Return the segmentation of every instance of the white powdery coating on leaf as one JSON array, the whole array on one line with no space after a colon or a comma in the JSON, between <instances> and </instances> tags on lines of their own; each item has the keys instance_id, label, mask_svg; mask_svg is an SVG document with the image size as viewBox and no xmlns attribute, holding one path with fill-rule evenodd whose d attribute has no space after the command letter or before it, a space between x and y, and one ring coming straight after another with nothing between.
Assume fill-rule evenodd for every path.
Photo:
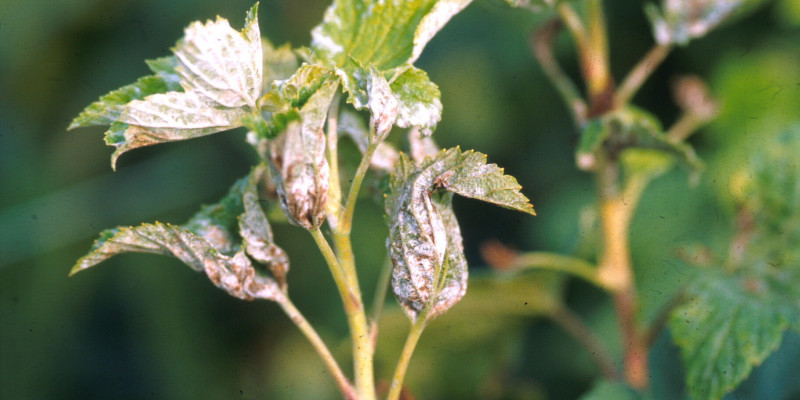
<instances>
[{"instance_id":1,"label":"white powdery coating on leaf","mask_svg":"<svg viewBox=\"0 0 800 400\"><path fill-rule=\"evenodd\" d=\"M388 82L377 69L371 67L369 79L367 83L368 97L369 95L368 108L372 111L370 124L373 128L375 135L373 141L382 141L389 133L397 118L399 110L399 101L392 92Z\"/></svg>"},{"instance_id":2,"label":"white powdery coating on leaf","mask_svg":"<svg viewBox=\"0 0 800 400\"><path fill-rule=\"evenodd\" d=\"M241 113L235 110L214 108L214 104L207 100L202 98L194 92L170 92L166 93L150 95L143 100L134 100L125 105L119 121L132 125L151 128L191 129L200 129L214 127L228 127L236 124Z\"/></svg>"},{"instance_id":3,"label":"white powdery coating on leaf","mask_svg":"<svg viewBox=\"0 0 800 400\"><path fill-rule=\"evenodd\" d=\"M338 43L331 37L324 33L322 26L318 26L312 30L312 40L311 44L312 48L321 50L328 53L327 56L330 58L334 58L344 51L344 47Z\"/></svg>"},{"instance_id":4,"label":"white powdery coating on leaf","mask_svg":"<svg viewBox=\"0 0 800 400\"><path fill-rule=\"evenodd\" d=\"M413 48L411 56L407 62L410 64L417 60L426 45L441 28L456 14L468 5L473 0L441 0L436 3L432 9L421 21L415 33L413 43Z\"/></svg>"},{"instance_id":5,"label":"white powdery coating on leaf","mask_svg":"<svg viewBox=\"0 0 800 400\"><path fill-rule=\"evenodd\" d=\"M399 110L399 115L397 119L397 124L399 127L406 128L414 126L425 128L436 126L441 119L442 105L439 99L435 98L431 103L417 102L413 103L401 102Z\"/></svg>"}]
</instances>

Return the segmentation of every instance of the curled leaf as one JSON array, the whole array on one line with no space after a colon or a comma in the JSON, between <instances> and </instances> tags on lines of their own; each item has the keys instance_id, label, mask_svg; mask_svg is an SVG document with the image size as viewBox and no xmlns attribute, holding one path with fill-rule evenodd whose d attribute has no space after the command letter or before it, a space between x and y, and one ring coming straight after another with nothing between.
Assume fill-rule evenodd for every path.
<instances>
[{"instance_id":1,"label":"curled leaf","mask_svg":"<svg viewBox=\"0 0 800 400\"><path fill-rule=\"evenodd\" d=\"M240 234L243 240L243 244L246 251L253 259L268 266L271 272L282 288L286 287L286 278L289 268L289 260L285 251L274 243L272 231L264 211L259 202L257 187L257 182L261 180L266 173L265 166L261 165L254 170L249 177L248 184L242 196L244 211L238 218Z\"/></svg>"},{"instance_id":2,"label":"curled leaf","mask_svg":"<svg viewBox=\"0 0 800 400\"><path fill-rule=\"evenodd\" d=\"M465 293L468 274L459 227L451 206L452 193L486 201L505 207L533 214L532 207L519 191L520 187L512 177L506 176L495 164L486 164L484 155L470 151L463 153L457 148L441 152L417 165L406 156L401 154L390 182L390 193L385 200L390 232L387 247L394 266L392 284L396 296L410 318L416 320L421 314L426 318L432 318L443 313L462 298Z\"/></svg>"},{"instance_id":3,"label":"curled leaf","mask_svg":"<svg viewBox=\"0 0 800 400\"><path fill-rule=\"evenodd\" d=\"M424 71L411 66L407 69L392 82L391 87L392 91L399 100L399 111L396 123L399 127L405 128L416 127L421 128L422 136L428 136L440 121L442 112L442 105L440 100L441 94L437 85L432 82Z\"/></svg>"},{"instance_id":4,"label":"curled leaf","mask_svg":"<svg viewBox=\"0 0 800 400\"><path fill-rule=\"evenodd\" d=\"M213 283L235 297L250 300L257 298L278 301L284 294L273 279L257 275L249 259L241 250L230 257L220 253L207 240L194 234L183 228L169 224L157 223L154 224L144 224L137 227L118 228L105 231L95 243L90 253L78 261L71 271L71 275L93 266L117 254L129 252L139 252L174 256L196 271L204 271Z\"/></svg>"},{"instance_id":5,"label":"curled leaf","mask_svg":"<svg viewBox=\"0 0 800 400\"><path fill-rule=\"evenodd\" d=\"M382 142L390 132L398 116L400 105L391 88L388 82L385 78L375 67L369 69L369 78L367 84L367 90L369 94L368 107L371 111L370 129L375 134L369 138L371 142Z\"/></svg>"},{"instance_id":6,"label":"curled leaf","mask_svg":"<svg viewBox=\"0 0 800 400\"><path fill-rule=\"evenodd\" d=\"M328 81L314 93L300 111L301 120L289 123L284 133L270 143L270 165L283 210L291 223L310 229L318 228L325 220L325 207L329 182L329 168L325 153L325 136L323 128L329 106L338 85L338 81Z\"/></svg>"}]
</instances>

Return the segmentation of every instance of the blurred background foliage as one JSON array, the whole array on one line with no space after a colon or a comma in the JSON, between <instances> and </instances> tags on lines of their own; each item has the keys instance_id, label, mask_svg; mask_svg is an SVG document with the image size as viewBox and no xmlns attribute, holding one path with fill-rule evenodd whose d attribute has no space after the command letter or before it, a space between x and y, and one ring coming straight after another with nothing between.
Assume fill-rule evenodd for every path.
<instances>
[{"instance_id":1,"label":"blurred background foliage","mask_svg":"<svg viewBox=\"0 0 800 400\"><path fill-rule=\"evenodd\" d=\"M221 15L238 25L251 0L212 1L8 0L0 3L0 398L163 398L174 399L337 398L334 385L308 344L273 303L235 300L172 258L136 254L117 257L90 272L67 279L71 264L86 252L100 229L148 221L183 222L203 203L214 203L236 178L246 175L257 156L244 142L243 130L141 149L121 157L116 174L109 167L110 148L102 144L102 127L65 132L70 119L97 97L148 73L143 60L166 55L189 22ZM620 349L612 306L604 293L582 282L558 280L558 291L539 286L543 276L525 275L515 280L480 281L489 272L477 249L492 238L520 249L585 254L594 237L580 219L594 200L592 181L574 167L573 149L578 136L562 103L527 49L529 33L544 17L512 9L499 0L476 0L432 41L418 63L441 88L445 115L434 137L440 145L480 150L518 179L540 215L534 218L460 198L455 201L473 277L466 300L435 322L423 336L406 382L419 398L572 399L589 390L598 371L587 352L553 323L536 317L562 290L567 303L595 329L612 350ZM800 2L780 0L673 53L634 100L669 124L680 114L669 93L673 77L694 72L706 79L723 105L718 119L691 140L709 166L698 188L690 188L684 171L675 171L651 185L634 220L632 244L644 320L652 319L667 300L699 270L677 257L680 247L702 242L713 249L724 248L730 240L740 182L731 178L753 150L800 117ZM331 278L307 233L287 225L276 225L275 237L291 256L291 296L342 360L348 359L347 326ZM800 336L787 333L782 346L730 397L738 399L800 399ZM640 2L607 2L613 69L618 80L654 42ZM260 12L261 32L274 43L309 44L309 30L321 20L327 0L262 0ZM380 203L364 201L357 212L354 238L364 293L371 293L384 255L385 226ZM653 387L662 399L681 399L683 382L678 353L665 331L652 350ZM409 326L390 298L375 359L378 377L390 375ZM577 76L570 40L563 34L556 49L569 74Z\"/></svg>"}]
</instances>

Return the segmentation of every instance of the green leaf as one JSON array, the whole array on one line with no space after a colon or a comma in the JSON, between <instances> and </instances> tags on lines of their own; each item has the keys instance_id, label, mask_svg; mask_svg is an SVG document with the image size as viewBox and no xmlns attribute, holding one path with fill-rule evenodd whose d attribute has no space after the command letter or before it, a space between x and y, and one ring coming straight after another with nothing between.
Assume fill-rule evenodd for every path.
<instances>
[{"instance_id":1,"label":"green leaf","mask_svg":"<svg viewBox=\"0 0 800 400\"><path fill-rule=\"evenodd\" d=\"M596 167L598 157L602 152L613 158L619 157L621 152L631 148L641 148L658 150L670 155L691 169L692 173L698 173L704 169L704 165L698 157L691 146L682 142L671 142L664 133L661 125L655 116L643 110L630 106L590 121L583 130L576 154L576 162L579 169L591 171Z\"/></svg>"},{"instance_id":2,"label":"green leaf","mask_svg":"<svg viewBox=\"0 0 800 400\"><path fill-rule=\"evenodd\" d=\"M193 215L182 227L205 239L221 253L230 256L234 254L241 245L241 241L237 236L238 222L237 218L244 212L243 196L251 183L253 172L250 176L239 179L233 184L226 195L217 203L203 206L200 211Z\"/></svg>"},{"instance_id":3,"label":"green leaf","mask_svg":"<svg viewBox=\"0 0 800 400\"><path fill-rule=\"evenodd\" d=\"M397 1L363 0L335 0L325 13L322 23L312 30L312 50L316 58L331 62L335 65L341 67L351 58L364 65L372 65L380 71L384 71L415 62L425 46L450 18L469 4L472 0L419 0Z\"/></svg>"},{"instance_id":4,"label":"green leaf","mask_svg":"<svg viewBox=\"0 0 800 400\"><path fill-rule=\"evenodd\" d=\"M422 313L427 318L432 318L443 313L462 298L466 290L467 269L464 257L460 231L450 204L453 194L436 192L440 188L465 196L482 200L520 211L533 213L532 207L519 191L520 187L513 178L502 174L502 170L493 164L486 165L484 155L470 151L463 153L457 148L441 152L418 165L401 153L390 181L390 191L385 204L390 233L387 247L394 266L392 284L396 296L410 318L415 321Z\"/></svg>"},{"instance_id":5,"label":"green leaf","mask_svg":"<svg viewBox=\"0 0 800 400\"><path fill-rule=\"evenodd\" d=\"M263 62L260 33L256 16L258 5L257 2L247 14L245 26L241 33L233 30L226 19L219 17L214 21L209 21L205 23L195 22L185 29L184 38L179 41L173 51L179 62L176 70L186 91L195 91L203 97L226 107L249 107L254 108L262 87Z\"/></svg>"},{"instance_id":6,"label":"green leaf","mask_svg":"<svg viewBox=\"0 0 800 400\"><path fill-rule=\"evenodd\" d=\"M440 100L441 94L438 86L431 81L425 72L412 66L406 70L391 83L391 89L399 102L399 112L396 124L402 128L418 127L422 129L423 136L427 136L436 126L441 119L442 105Z\"/></svg>"},{"instance_id":7,"label":"green leaf","mask_svg":"<svg viewBox=\"0 0 800 400\"><path fill-rule=\"evenodd\" d=\"M231 258L219 252L206 240L180 227L158 222L154 224L144 224L137 227L123 227L105 231L95 243L90 253L78 261L71 271L71 275L93 266L117 254L129 252L139 252L174 256L197 271L204 271L213 283L233 296L247 300L252 300L257 298L278 301L284 294L273 279L257 275L249 259L243 251L236 252Z\"/></svg>"},{"instance_id":8,"label":"green leaf","mask_svg":"<svg viewBox=\"0 0 800 400\"><path fill-rule=\"evenodd\" d=\"M264 96L261 102L262 108L268 111L287 111L288 108L301 108L320 87L332 77L332 70L326 67L314 64L307 64L305 63L288 78L284 80L273 81L270 90Z\"/></svg>"},{"instance_id":9,"label":"green leaf","mask_svg":"<svg viewBox=\"0 0 800 400\"><path fill-rule=\"evenodd\" d=\"M325 153L325 137L323 126L330 106L339 83L335 80L328 80L308 100L299 112L302 121L290 122L284 132L270 143L269 159L272 176L276 186L283 210L290 222L308 229L319 227L325 219L325 209L329 180L329 168Z\"/></svg>"},{"instance_id":10,"label":"green leaf","mask_svg":"<svg viewBox=\"0 0 800 400\"><path fill-rule=\"evenodd\" d=\"M709 272L688 289L689 301L672 312L669 323L673 338L681 349L686 369L687 388L692 400L719 399L732 390L750 374L754 366L758 365L779 347L784 331L792 324L799 329L800 291L795 288L797 280L789 279L782 283L747 273L730 276Z\"/></svg>"},{"instance_id":11,"label":"green leaf","mask_svg":"<svg viewBox=\"0 0 800 400\"><path fill-rule=\"evenodd\" d=\"M653 4L648 4L645 9L653 27L653 31L656 41L661 45L673 44L686 45L691 40L705 36L709 32L728 20L742 15L753 10L765 2L764 0L683 0L677 1L663 0L661 9Z\"/></svg>"}]
</instances>

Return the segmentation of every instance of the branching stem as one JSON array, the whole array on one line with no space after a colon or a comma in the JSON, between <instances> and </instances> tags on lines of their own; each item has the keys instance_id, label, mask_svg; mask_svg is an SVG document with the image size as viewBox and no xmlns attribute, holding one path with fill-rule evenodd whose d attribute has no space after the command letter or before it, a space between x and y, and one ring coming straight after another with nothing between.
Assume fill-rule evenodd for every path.
<instances>
[{"instance_id":1,"label":"branching stem","mask_svg":"<svg viewBox=\"0 0 800 400\"><path fill-rule=\"evenodd\" d=\"M665 59L672 49L672 45L659 45L654 46L633 68L622 82L619 87L615 95L615 106L619 107L627 105L642 85Z\"/></svg>"}]
</instances>

